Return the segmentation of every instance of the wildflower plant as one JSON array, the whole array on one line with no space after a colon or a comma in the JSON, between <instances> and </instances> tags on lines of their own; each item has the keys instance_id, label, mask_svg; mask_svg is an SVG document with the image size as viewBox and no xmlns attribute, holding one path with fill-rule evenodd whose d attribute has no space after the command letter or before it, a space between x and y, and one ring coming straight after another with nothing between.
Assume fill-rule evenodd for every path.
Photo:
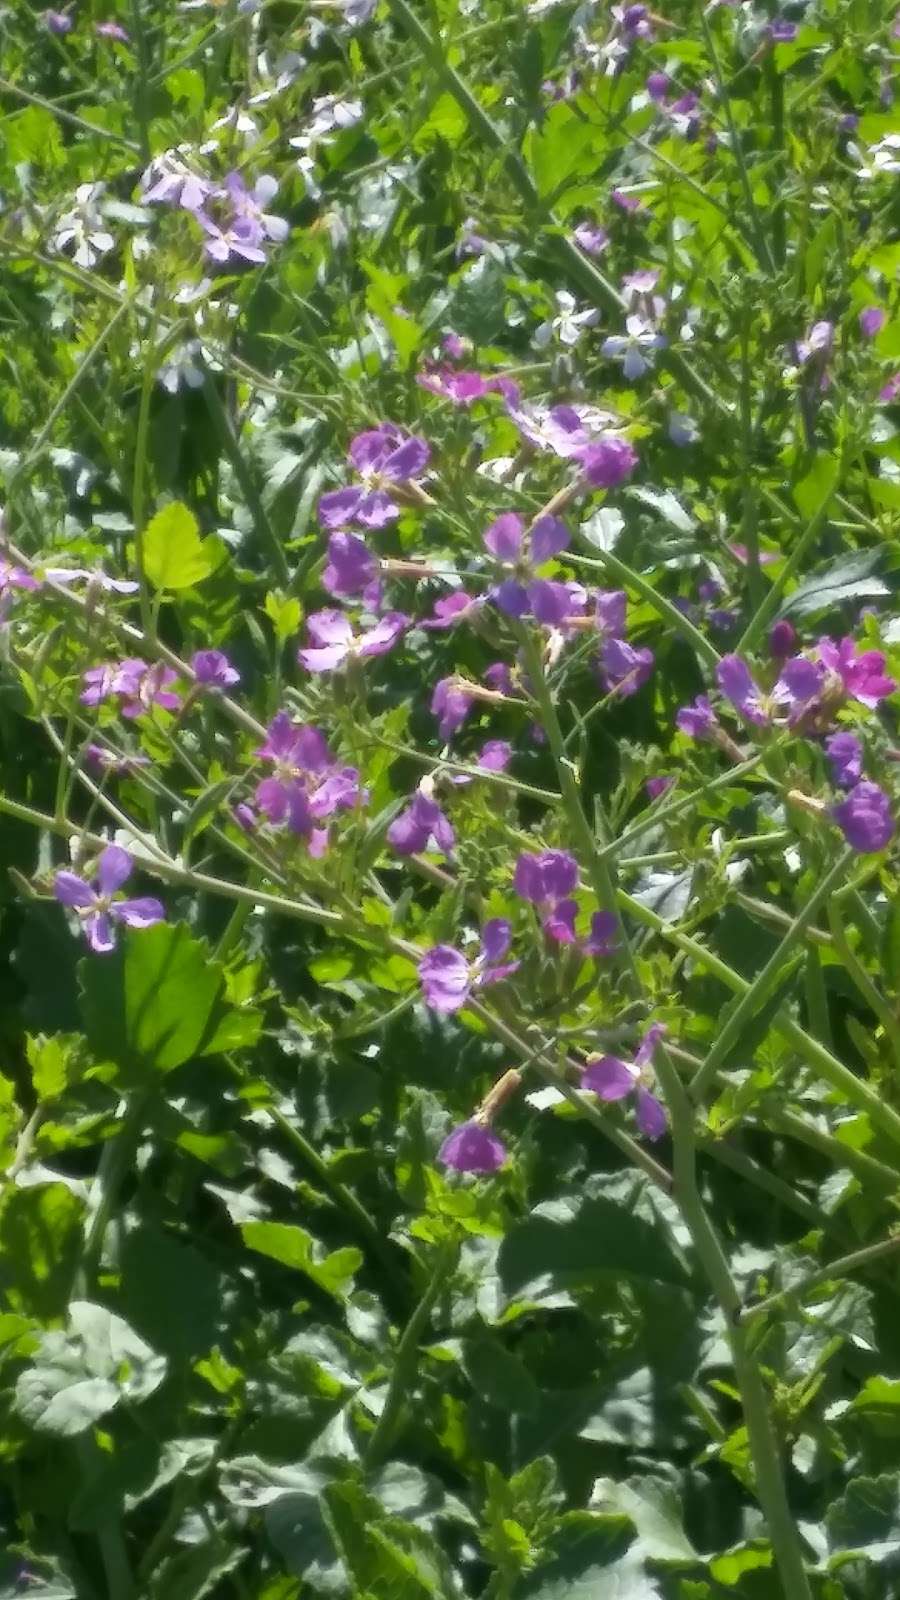
<instances>
[{"instance_id":1,"label":"wildflower plant","mask_svg":"<svg viewBox=\"0 0 900 1600\"><path fill-rule=\"evenodd\" d=\"M339 0L302 6L149 4L4 16L0 596L3 1056L0 1066L0 1594L284 1600L544 1600L610 1594L622 1600L889 1600L896 1590L900 1069L898 443L897 26L883 9L817 5L782 16L731 4L458 6Z\"/></svg>"}]
</instances>

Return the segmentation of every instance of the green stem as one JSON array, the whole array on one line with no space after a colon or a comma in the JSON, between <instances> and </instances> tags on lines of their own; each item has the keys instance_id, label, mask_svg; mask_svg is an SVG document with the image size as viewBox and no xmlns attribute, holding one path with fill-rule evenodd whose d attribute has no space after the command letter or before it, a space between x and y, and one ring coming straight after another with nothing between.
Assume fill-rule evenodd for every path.
<instances>
[{"instance_id":1,"label":"green stem","mask_svg":"<svg viewBox=\"0 0 900 1600\"><path fill-rule=\"evenodd\" d=\"M793 1285L743 1309L740 1314L740 1323L748 1323L781 1307L787 1303L796 1304L821 1285L844 1277L900 1250L900 1230L883 1240L850 1253L810 1273Z\"/></svg>"},{"instance_id":2,"label":"green stem","mask_svg":"<svg viewBox=\"0 0 900 1600\"><path fill-rule=\"evenodd\" d=\"M148 333L136 429L132 489L132 515L135 545L135 563L139 586L139 605L142 629L150 642L155 641L156 633L151 607L145 564L144 538L146 514L146 497L145 492L148 436L151 402L157 366L154 319Z\"/></svg>"},{"instance_id":3,"label":"green stem","mask_svg":"<svg viewBox=\"0 0 900 1600\"><path fill-rule=\"evenodd\" d=\"M393 1440L407 1395L415 1378L419 1343L432 1311L445 1284L453 1272L458 1254L458 1244L454 1241L445 1243L438 1253L432 1275L401 1336L395 1352L393 1367L384 1406L364 1452L364 1465L368 1471L380 1465Z\"/></svg>"},{"instance_id":4,"label":"green stem","mask_svg":"<svg viewBox=\"0 0 900 1600\"><path fill-rule=\"evenodd\" d=\"M669 1110L674 1158L674 1195L691 1234L693 1244L729 1328L729 1339L755 1473L757 1494L765 1517L786 1600L813 1600L797 1530L789 1505L778 1447L770 1413L769 1399L759 1368L749 1349L746 1334L737 1319L742 1303L717 1234L709 1220L697 1184L693 1106L664 1047L655 1056L658 1077Z\"/></svg>"},{"instance_id":5,"label":"green stem","mask_svg":"<svg viewBox=\"0 0 900 1600\"><path fill-rule=\"evenodd\" d=\"M263 504L252 473L245 460L234 427L220 396L213 374L207 373L204 380L203 393L210 416L252 516L258 533L268 550L277 582L286 587L290 582L290 571L284 551Z\"/></svg>"},{"instance_id":6,"label":"green stem","mask_svg":"<svg viewBox=\"0 0 900 1600\"><path fill-rule=\"evenodd\" d=\"M900 1071L900 1023L887 999L879 990L850 944L837 902L832 901L826 910L834 942L844 967L872 1012L880 1022L894 1058L895 1067Z\"/></svg>"},{"instance_id":7,"label":"green stem","mask_svg":"<svg viewBox=\"0 0 900 1600\"><path fill-rule=\"evenodd\" d=\"M900 1116L873 1090L840 1062L829 1050L810 1035L784 1010L779 1010L773 1018L772 1027L789 1043L814 1071L851 1104L868 1114L873 1125L895 1144L900 1145ZM619 906L695 960L734 993L743 996L750 992L750 983L696 939L675 929L656 913L620 889L618 895Z\"/></svg>"},{"instance_id":8,"label":"green stem","mask_svg":"<svg viewBox=\"0 0 900 1600\"><path fill-rule=\"evenodd\" d=\"M786 965L799 947L806 929L820 907L827 902L833 890L855 856L848 846L806 901L776 949L746 991L719 1031L703 1065L696 1074L691 1085L691 1097L697 1103L714 1081L722 1063L740 1038L746 1026L756 1014L775 987Z\"/></svg>"},{"instance_id":9,"label":"green stem","mask_svg":"<svg viewBox=\"0 0 900 1600\"><path fill-rule=\"evenodd\" d=\"M797 541L765 598L754 614L735 648L737 653L746 655L756 648L766 628L778 612L786 586L798 570L808 550L824 527L833 492L830 488Z\"/></svg>"}]
</instances>

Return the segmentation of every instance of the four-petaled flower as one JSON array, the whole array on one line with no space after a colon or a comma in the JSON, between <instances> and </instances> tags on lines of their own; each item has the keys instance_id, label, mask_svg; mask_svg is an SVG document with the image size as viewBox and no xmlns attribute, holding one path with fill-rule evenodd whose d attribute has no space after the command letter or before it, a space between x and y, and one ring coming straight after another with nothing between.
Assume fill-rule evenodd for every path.
<instances>
[{"instance_id":1,"label":"four-petaled flower","mask_svg":"<svg viewBox=\"0 0 900 1600\"><path fill-rule=\"evenodd\" d=\"M316 673L332 671L344 666L353 660L385 654L396 644L409 625L409 618L402 613L388 612L370 628L356 635L348 616L336 610L324 610L308 616L307 624L312 646L299 649L296 658L308 671Z\"/></svg>"},{"instance_id":2,"label":"four-petaled flower","mask_svg":"<svg viewBox=\"0 0 900 1600\"><path fill-rule=\"evenodd\" d=\"M455 841L453 828L440 806L424 788L419 788L409 804L393 821L387 831L387 841L398 854L410 855L427 850L431 841L447 856L452 851Z\"/></svg>"},{"instance_id":3,"label":"four-petaled flower","mask_svg":"<svg viewBox=\"0 0 900 1600\"><path fill-rule=\"evenodd\" d=\"M351 767L342 767L335 760L320 729L294 723L286 712L279 712L269 725L264 743L256 752L257 757L272 764L273 772L256 786L255 799L260 811L272 824L286 823L290 831L311 841L317 851L324 847L325 835L313 826L340 809L353 808L361 798L358 771Z\"/></svg>"},{"instance_id":4,"label":"four-petaled flower","mask_svg":"<svg viewBox=\"0 0 900 1600\"><path fill-rule=\"evenodd\" d=\"M531 525L527 537L523 520L518 514L510 512L499 515L484 533L484 543L488 552L512 574L492 589L491 596L502 612L514 617L522 617L531 609L539 620L557 621L556 609L551 615L547 614L548 603L552 603L558 588L563 590L562 604L564 616L568 608L568 592L564 585L551 584L546 580L530 580L533 569L543 565L569 545L569 530L558 518L546 515L539 518Z\"/></svg>"},{"instance_id":5,"label":"four-petaled flower","mask_svg":"<svg viewBox=\"0 0 900 1600\"><path fill-rule=\"evenodd\" d=\"M613 1056L605 1056L588 1061L585 1065L581 1086L606 1101L617 1101L634 1093L636 1108L636 1121L641 1132L650 1140L657 1140L665 1133L667 1125L666 1112L661 1102L649 1086L654 1080L649 1066L656 1046L666 1031L664 1025L654 1024L647 1031L631 1064Z\"/></svg>"},{"instance_id":6,"label":"four-petaled flower","mask_svg":"<svg viewBox=\"0 0 900 1600\"><path fill-rule=\"evenodd\" d=\"M225 690L240 682L240 675L223 652L215 649L210 649L197 652L192 657L191 666L196 682L206 688Z\"/></svg>"},{"instance_id":7,"label":"four-petaled flower","mask_svg":"<svg viewBox=\"0 0 900 1600\"><path fill-rule=\"evenodd\" d=\"M325 494L319 499L318 511L320 520L327 529L340 529L353 522L372 528L380 528L397 519L400 508L398 499L408 492L406 486L417 481L425 471L430 457L429 445L421 437L408 435L386 423L380 428L358 434L350 443L349 460L361 482Z\"/></svg>"},{"instance_id":8,"label":"four-petaled flower","mask_svg":"<svg viewBox=\"0 0 900 1600\"><path fill-rule=\"evenodd\" d=\"M667 343L666 337L658 333L652 323L636 312L626 316L626 334L608 336L601 345L601 353L605 356L622 362L623 376L630 381L640 377L652 366L652 353L665 347Z\"/></svg>"},{"instance_id":9,"label":"four-petaled flower","mask_svg":"<svg viewBox=\"0 0 900 1600\"><path fill-rule=\"evenodd\" d=\"M587 328L596 324L599 319L599 312L593 308L581 311L576 310L577 302L570 292L562 290L555 293L557 315L542 322L534 334L534 344L540 348L547 346L555 335L563 345L570 348L576 345Z\"/></svg>"},{"instance_id":10,"label":"four-petaled flower","mask_svg":"<svg viewBox=\"0 0 900 1600\"><path fill-rule=\"evenodd\" d=\"M448 1014L462 1009L473 989L499 982L516 971L520 963L503 961L510 946L511 932L510 925L505 919L488 920L483 929L479 954L472 962L451 946L439 945L425 952L418 963L418 973L425 1001L432 1009Z\"/></svg>"},{"instance_id":11,"label":"four-petaled flower","mask_svg":"<svg viewBox=\"0 0 900 1600\"><path fill-rule=\"evenodd\" d=\"M115 924L120 924L139 929L145 929L163 920L165 915L163 905L156 898L118 899L114 898L133 871L133 859L127 851L116 845L109 845L101 853L96 864L96 878L91 882L66 869L55 873L54 894L63 905L76 912L90 946L96 953L108 953L114 949L116 941Z\"/></svg>"}]
</instances>

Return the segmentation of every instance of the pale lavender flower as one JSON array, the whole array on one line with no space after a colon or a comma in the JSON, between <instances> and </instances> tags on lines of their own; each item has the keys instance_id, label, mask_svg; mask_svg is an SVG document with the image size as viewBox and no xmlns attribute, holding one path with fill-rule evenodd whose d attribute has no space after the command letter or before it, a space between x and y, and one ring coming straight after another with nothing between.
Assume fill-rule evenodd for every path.
<instances>
[{"instance_id":1,"label":"pale lavender flower","mask_svg":"<svg viewBox=\"0 0 900 1600\"><path fill-rule=\"evenodd\" d=\"M447 856L452 852L455 841L454 831L447 817L431 794L420 788L413 797L410 805L398 815L387 830L387 841L399 855L413 855L427 850L432 842Z\"/></svg>"},{"instance_id":2,"label":"pale lavender flower","mask_svg":"<svg viewBox=\"0 0 900 1600\"><path fill-rule=\"evenodd\" d=\"M308 616L307 625L312 646L298 649L297 660L309 671L317 673L336 670L355 660L385 654L394 647L410 624L410 619L400 612L388 612L371 627L355 635L350 619L343 613L335 610L324 610Z\"/></svg>"},{"instance_id":3,"label":"pale lavender flower","mask_svg":"<svg viewBox=\"0 0 900 1600\"><path fill-rule=\"evenodd\" d=\"M104 216L99 203L105 187L100 183L86 183L77 186L74 193L75 207L60 218L50 241L51 248L58 252L70 255L75 264L86 269L91 269L100 258L114 248L115 239L106 226Z\"/></svg>"},{"instance_id":4,"label":"pale lavender flower","mask_svg":"<svg viewBox=\"0 0 900 1600\"><path fill-rule=\"evenodd\" d=\"M659 334L651 323L640 315L633 313L626 317L626 334L608 336L601 345L601 353L605 356L622 362L623 376L630 381L640 378L652 365L652 353L665 347L667 343L665 336Z\"/></svg>"},{"instance_id":5,"label":"pale lavender flower","mask_svg":"<svg viewBox=\"0 0 900 1600\"><path fill-rule=\"evenodd\" d=\"M766 30L773 43L789 43L795 40L798 30L797 24L783 18L776 18L768 24Z\"/></svg>"},{"instance_id":6,"label":"pale lavender flower","mask_svg":"<svg viewBox=\"0 0 900 1600\"><path fill-rule=\"evenodd\" d=\"M138 592L139 585L136 581L114 578L98 567L92 569L60 567L45 567L42 574L46 580L60 586L65 587L84 581L88 587L106 592L127 595Z\"/></svg>"},{"instance_id":7,"label":"pale lavender flower","mask_svg":"<svg viewBox=\"0 0 900 1600\"><path fill-rule=\"evenodd\" d=\"M0 596L4 600L10 599L12 591L34 591L40 589L40 582L25 568L10 562L4 558L0 558Z\"/></svg>"},{"instance_id":8,"label":"pale lavender flower","mask_svg":"<svg viewBox=\"0 0 900 1600\"><path fill-rule=\"evenodd\" d=\"M497 383L475 371L460 371L445 367L435 367L417 375L416 381L419 385L456 405L466 407L496 391Z\"/></svg>"},{"instance_id":9,"label":"pale lavender flower","mask_svg":"<svg viewBox=\"0 0 900 1600\"><path fill-rule=\"evenodd\" d=\"M289 224L286 219L270 212L267 208L278 192L278 179L266 173L257 179L252 190L248 189L240 172L230 171L224 181L224 193L236 219L272 242L282 242L289 234Z\"/></svg>"},{"instance_id":10,"label":"pale lavender flower","mask_svg":"<svg viewBox=\"0 0 900 1600\"><path fill-rule=\"evenodd\" d=\"M668 75L661 71L654 71L649 74L646 81L646 88L648 96L655 102L663 101L668 91L670 81Z\"/></svg>"},{"instance_id":11,"label":"pale lavender flower","mask_svg":"<svg viewBox=\"0 0 900 1600\"><path fill-rule=\"evenodd\" d=\"M182 156L182 151L190 151L189 145L164 151L152 160L142 175L140 186L142 201L146 204L167 204L194 212L198 212L214 191L214 185L208 178L197 172Z\"/></svg>"},{"instance_id":12,"label":"pale lavender flower","mask_svg":"<svg viewBox=\"0 0 900 1600\"><path fill-rule=\"evenodd\" d=\"M649 1027L632 1064L612 1056L597 1058L586 1062L581 1086L608 1102L618 1101L634 1093L636 1105L636 1119L639 1130L649 1139L657 1140L665 1133L667 1125L666 1112L661 1102L649 1086L654 1081L649 1066L658 1039L667 1031L659 1024Z\"/></svg>"},{"instance_id":13,"label":"pale lavender flower","mask_svg":"<svg viewBox=\"0 0 900 1600\"><path fill-rule=\"evenodd\" d=\"M207 688L225 690L240 682L240 675L223 652L215 648L196 652L191 660L191 667L197 682Z\"/></svg>"},{"instance_id":14,"label":"pale lavender flower","mask_svg":"<svg viewBox=\"0 0 900 1600\"><path fill-rule=\"evenodd\" d=\"M450 946L439 945L424 953L418 964L418 974L426 1003L433 1009L446 1014L463 1008L473 989L499 982L519 969L519 962L505 962L511 939L511 930L508 921L497 918L485 924L478 956L471 962Z\"/></svg>"},{"instance_id":15,"label":"pale lavender flower","mask_svg":"<svg viewBox=\"0 0 900 1600\"><path fill-rule=\"evenodd\" d=\"M588 255L595 256L602 254L609 244L609 235L603 227L589 222L582 222L575 227L572 234L573 241Z\"/></svg>"},{"instance_id":16,"label":"pale lavender flower","mask_svg":"<svg viewBox=\"0 0 900 1600\"><path fill-rule=\"evenodd\" d=\"M832 814L849 845L858 853L875 853L884 848L894 835L894 822L888 796L877 784L863 780L853 787L845 800L833 808Z\"/></svg>"},{"instance_id":17,"label":"pale lavender flower","mask_svg":"<svg viewBox=\"0 0 900 1600\"><path fill-rule=\"evenodd\" d=\"M419 479L426 469L431 454L425 439L404 434L393 426L386 424L379 428L358 434L350 443L348 459L362 482L322 495L318 508L320 520L327 529L340 529L353 521L376 529L397 519L400 509L396 496L406 485Z\"/></svg>"},{"instance_id":18,"label":"pale lavender flower","mask_svg":"<svg viewBox=\"0 0 900 1600\"><path fill-rule=\"evenodd\" d=\"M503 1165L507 1157L507 1151L502 1141L489 1125L475 1118L453 1129L442 1143L437 1158L440 1163L457 1171L484 1174L494 1172Z\"/></svg>"},{"instance_id":19,"label":"pale lavender flower","mask_svg":"<svg viewBox=\"0 0 900 1600\"><path fill-rule=\"evenodd\" d=\"M115 20L106 20L95 25L95 32L98 36L125 43L129 42L129 35L123 26Z\"/></svg>"},{"instance_id":20,"label":"pale lavender flower","mask_svg":"<svg viewBox=\"0 0 900 1600\"><path fill-rule=\"evenodd\" d=\"M839 731L826 738L825 747L834 783L840 788L849 789L860 781L862 774L863 750L860 741L854 734L848 731Z\"/></svg>"},{"instance_id":21,"label":"pale lavender flower","mask_svg":"<svg viewBox=\"0 0 900 1600\"><path fill-rule=\"evenodd\" d=\"M171 687L177 680L177 672L162 663L148 664L139 658L131 658L120 662L113 683L113 691L121 697L121 714L130 721L150 712L156 706L171 711L179 710L182 702L180 695L173 692Z\"/></svg>"},{"instance_id":22,"label":"pale lavender flower","mask_svg":"<svg viewBox=\"0 0 900 1600\"><path fill-rule=\"evenodd\" d=\"M679 448L685 448L697 442L700 437L700 429L693 419L684 413L672 412L669 417L667 428L669 439Z\"/></svg>"},{"instance_id":23,"label":"pale lavender flower","mask_svg":"<svg viewBox=\"0 0 900 1600\"><path fill-rule=\"evenodd\" d=\"M427 630L446 630L469 617L480 608L483 602L480 597L473 597L460 589L447 596L436 600L432 617L421 621L418 626Z\"/></svg>"},{"instance_id":24,"label":"pale lavender flower","mask_svg":"<svg viewBox=\"0 0 900 1600\"><path fill-rule=\"evenodd\" d=\"M103 849L96 863L96 878L90 882L70 871L62 870L56 873L54 881L54 895L64 905L76 912L90 946L96 953L108 953L114 949L116 941L115 925L120 924L139 929L145 929L163 920L165 915L164 908L156 898L118 899L114 898L133 870L133 860L127 851L113 844Z\"/></svg>"},{"instance_id":25,"label":"pale lavender flower","mask_svg":"<svg viewBox=\"0 0 900 1600\"><path fill-rule=\"evenodd\" d=\"M157 372L157 381L166 392L174 396L182 387L195 390L203 387L205 380L205 372L202 364L203 348L199 339L191 339L171 349Z\"/></svg>"},{"instance_id":26,"label":"pale lavender flower","mask_svg":"<svg viewBox=\"0 0 900 1600\"><path fill-rule=\"evenodd\" d=\"M86 763L102 772L118 775L127 775L137 768L145 767L151 765L150 758L142 754L132 753L117 754L105 746L90 742L85 751Z\"/></svg>"},{"instance_id":27,"label":"pale lavender flower","mask_svg":"<svg viewBox=\"0 0 900 1600\"><path fill-rule=\"evenodd\" d=\"M63 36L69 33L74 25L72 17L63 11L48 10L43 13L43 19L48 31L58 36Z\"/></svg>"}]
</instances>

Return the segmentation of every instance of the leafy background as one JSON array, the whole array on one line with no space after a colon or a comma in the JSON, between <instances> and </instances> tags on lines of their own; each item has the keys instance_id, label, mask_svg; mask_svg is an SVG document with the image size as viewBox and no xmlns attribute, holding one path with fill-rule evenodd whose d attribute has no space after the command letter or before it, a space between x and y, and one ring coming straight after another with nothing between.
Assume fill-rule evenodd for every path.
<instances>
[{"instance_id":1,"label":"leafy background","mask_svg":"<svg viewBox=\"0 0 900 1600\"><path fill-rule=\"evenodd\" d=\"M94 726L76 698L84 666L134 649L122 625L147 628L136 604L44 592L17 602L3 640L0 1018L0 1595L298 1600L332 1596L512 1600L766 1600L781 1592L723 1311L711 1293L665 1140L649 1161L617 1109L511 1102L503 1117L512 1160L491 1180L460 1180L435 1165L439 1143L522 1051L564 1082L567 1061L634 1032L639 1019L613 974L547 950L509 883L518 848L574 845L551 752L515 706L478 710L458 744L464 762L486 735L514 742L516 788L475 783L454 795L455 876L418 876L383 849L387 823L442 751L425 691L451 671L477 678L511 643L496 620L451 635L415 633L359 687L306 680L293 659L305 614L324 605L318 494L341 482L347 439L386 418L430 439L433 505L406 509L379 549L467 569L510 490L477 466L519 451L518 432L498 399L456 410L416 382L449 329L469 340L480 371L513 373L533 400L590 400L628 424L641 464L629 488L583 507L575 577L628 587L632 634L656 653L654 677L631 699L602 705L584 652L553 682L587 819L609 826L641 978L687 1077L748 995L694 1125L700 1197L723 1240L740 1301L782 1296L744 1326L786 1475L787 1498L816 1600L888 1600L900 1580L900 1361L895 1257L900 940L895 860L865 858L806 930L796 922L835 856L834 838L782 806L785 788L822 789L824 765L814 742L794 741L779 777L758 766L732 779L716 753L673 732L676 708L702 691L723 641L708 618L678 623L704 577L720 582L750 650L781 613L808 639L853 630L897 668L897 412L877 397L900 353L896 319L868 343L856 331L863 306L897 307L896 179L860 180L860 153L900 129L889 83L897 46L887 7L825 0L789 9L796 37L773 45L763 10L674 3L612 73L597 51L621 23L600 7L380 3L360 26L346 6L137 4L119 16L126 40L96 34L110 14L88 0L63 36L23 4L2 13L0 458L8 538L32 560L133 572L138 538L158 638L178 655L224 646L241 671L244 722L213 702L190 725L156 713L133 736L152 765L90 789L76 753ZM273 879L230 820L264 723L286 702L364 771L370 805L321 864L286 850ZM274 172L290 235L261 268L204 275L199 231L186 214L143 204L140 173L162 150L206 146L211 171ZM166 852L166 924L126 936L112 957L84 954L49 891L70 835L119 825ZM448 1020L425 1008L397 935L417 946L453 939L472 909L513 918L523 965L515 995ZM668 351L636 386L599 355L600 335L621 329L621 276L651 265L682 290ZM98 184L114 247L87 269L52 242L80 184ZM291 148L325 95L363 101L360 120L318 142L312 183ZM533 344L563 289L601 316L577 352ZM839 327L827 391L808 387L785 353L824 317ZM641 93L652 69L700 95L700 133L686 138ZM689 804L628 838L656 772L677 772ZM560 487L559 463L534 455L515 488L521 510L535 511ZM891 703L865 723L869 760L890 785L897 713ZM198 336L204 384L169 391L157 380L173 350ZM598 264L570 243L573 225L598 219L612 240ZM420 617L444 589L427 581L402 599ZM695 426L688 449L671 441L672 413ZM634 213L610 199L617 186L642 200ZM333 909L317 924L297 902Z\"/></svg>"}]
</instances>

